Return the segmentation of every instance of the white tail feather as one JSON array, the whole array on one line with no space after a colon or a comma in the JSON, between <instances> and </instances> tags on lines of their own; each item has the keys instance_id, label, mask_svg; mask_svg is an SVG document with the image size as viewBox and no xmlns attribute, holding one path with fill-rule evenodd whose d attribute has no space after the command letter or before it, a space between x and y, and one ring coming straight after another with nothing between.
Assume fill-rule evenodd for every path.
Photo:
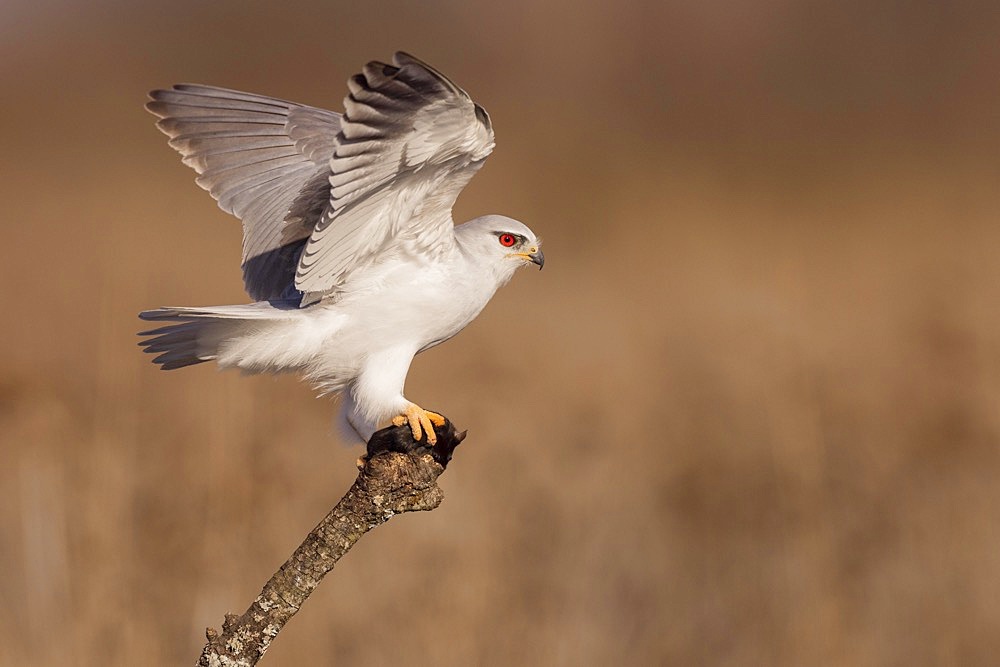
<instances>
[{"instance_id":1,"label":"white tail feather","mask_svg":"<svg viewBox=\"0 0 1000 667\"><path fill-rule=\"evenodd\" d=\"M140 319L175 323L138 334L150 337L138 343L149 353L158 353L153 361L161 366L161 370L170 370L217 359L222 367L234 366L250 372L284 370L289 359L273 354L276 342L286 337L278 329L295 324L288 316L293 304L261 302L255 304L208 307L182 307L162 308L140 313Z\"/></svg>"}]
</instances>

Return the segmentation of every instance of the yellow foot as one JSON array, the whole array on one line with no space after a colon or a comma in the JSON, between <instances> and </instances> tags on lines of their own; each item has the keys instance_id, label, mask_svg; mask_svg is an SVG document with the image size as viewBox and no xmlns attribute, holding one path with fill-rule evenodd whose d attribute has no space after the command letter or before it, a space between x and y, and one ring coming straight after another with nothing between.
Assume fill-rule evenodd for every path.
<instances>
[{"instance_id":1,"label":"yellow foot","mask_svg":"<svg viewBox=\"0 0 1000 667\"><path fill-rule=\"evenodd\" d=\"M397 426L406 424L410 426L413 437L417 441L421 440L423 433L426 433L427 442L431 445L436 444L436 434L433 427L445 424L445 419L442 415L429 411L424 410L415 404L410 403L404 413L393 418L392 423Z\"/></svg>"}]
</instances>

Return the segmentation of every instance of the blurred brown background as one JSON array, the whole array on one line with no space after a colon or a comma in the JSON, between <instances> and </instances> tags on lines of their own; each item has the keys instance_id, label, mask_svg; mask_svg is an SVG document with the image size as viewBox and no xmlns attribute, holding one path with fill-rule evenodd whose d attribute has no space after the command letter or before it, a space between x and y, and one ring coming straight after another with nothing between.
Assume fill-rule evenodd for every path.
<instances>
[{"instance_id":1,"label":"blurred brown background","mask_svg":"<svg viewBox=\"0 0 1000 667\"><path fill-rule=\"evenodd\" d=\"M403 48L444 70L491 112L498 150L458 203L456 219L497 211L523 219L545 238L547 269L519 274L468 331L416 360L407 395L447 414L472 434L443 480L447 500L436 512L401 517L369 535L345 558L264 659L268 665L988 665L1000 651L1000 215L1000 16L994 2L791 1L540 3L74 2L7 0L0 6L2 305L0 352L0 665L193 665L206 627L246 607L265 580L348 487L358 452L337 446L332 405L292 378L244 377L204 366L161 374L135 346L139 309L242 302L239 224L217 209L142 111L146 90L180 81L212 83L339 109L348 75Z\"/></svg>"}]
</instances>

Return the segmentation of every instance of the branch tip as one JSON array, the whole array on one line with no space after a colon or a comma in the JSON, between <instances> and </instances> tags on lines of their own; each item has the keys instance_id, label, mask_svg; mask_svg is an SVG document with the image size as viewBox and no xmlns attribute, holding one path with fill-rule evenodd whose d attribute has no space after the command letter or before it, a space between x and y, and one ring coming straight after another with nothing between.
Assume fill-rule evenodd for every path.
<instances>
[{"instance_id":1,"label":"branch tip","mask_svg":"<svg viewBox=\"0 0 1000 667\"><path fill-rule=\"evenodd\" d=\"M388 451L406 454L430 454L439 465L446 468L452 457L455 449L466 437L468 431L458 432L451 421L446 418L443 424L434 426L437 442L431 446L426 439L426 435L419 440L415 440L408 425L390 426L374 433L367 443L367 455L361 458L367 461L379 453ZM363 461L359 460L359 467Z\"/></svg>"},{"instance_id":2,"label":"branch tip","mask_svg":"<svg viewBox=\"0 0 1000 667\"><path fill-rule=\"evenodd\" d=\"M431 446L425 438L415 441L408 425L387 427L373 434L368 443L366 455L358 459L359 475L351 488L265 585L260 595L243 615L226 614L221 633L210 627L206 628L206 643L198 664L207 667L220 667L226 665L252 667L262 657L285 623L297 613L310 594L341 557L367 532L398 513L435 509L440 503L444 494L436 482L452 458L455 448L466 438L466 431L458 432L446 418L443 424L435 427L436 443Z\"/></svg>"}]
</instances>

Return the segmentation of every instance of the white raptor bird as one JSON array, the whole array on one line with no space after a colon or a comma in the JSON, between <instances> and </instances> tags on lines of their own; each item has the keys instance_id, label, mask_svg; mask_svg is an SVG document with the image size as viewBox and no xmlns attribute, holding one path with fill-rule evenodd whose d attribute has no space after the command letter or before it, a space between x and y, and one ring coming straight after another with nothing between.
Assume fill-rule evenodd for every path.
<instances>
[{"instance_id":1,"label":"white raptor bird","mask_svg":"<svg viewBox=\"0 0 1000 667\"><path fill-rule=\"evenodd\" d=\"M172 323L139 335L150 337L140 342L164 371L212 360L250 373L298 371L324 393L343 392L342 415L363 440L390 423L409 425L415 438L435 442L434 425L443 423L442 416L424 410L403 396L404 381L413 356L454 336L472 321L519 266L545 262L537 236L521 222L494 214L455 226L451 210L458 195L495 146L490 117L468 94L436 70L406 53L396 53L392 65L372 62L349 80L344 115L263 96L188 83L152 92L147 109L160 118L158 126L222 208L243 220L242 270L246 290L255 304L164 308L142 312L140 318Z\"/></svg>"}]
</instances>

